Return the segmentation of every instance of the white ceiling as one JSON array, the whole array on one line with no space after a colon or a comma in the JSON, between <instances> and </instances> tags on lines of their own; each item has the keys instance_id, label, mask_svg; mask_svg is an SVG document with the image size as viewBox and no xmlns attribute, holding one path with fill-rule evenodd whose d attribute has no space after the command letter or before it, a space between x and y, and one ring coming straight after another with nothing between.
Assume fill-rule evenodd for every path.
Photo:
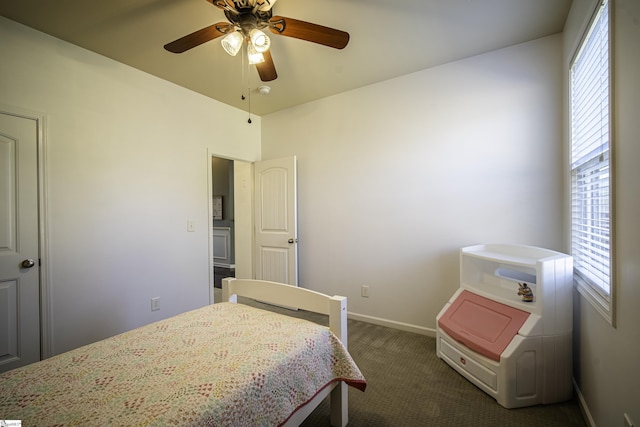
<instances>
[{"instance_id":1,"label":"white ceiling","mask_svg":"<svg viewBox=\"0 0 640 427\"><path fill-rule=\"evenodd\" d=\"M0 14L8 18L238 108L250 110L252 114L263 115L331 95L453 61L561 32L572 0L277 0L272 13L347 31L351 37L347 48L339 50L283 36L273 35L271 51L278 74L277 80L267 83L272 88L269 95L261 95L255 90L261 83L255 69L243 66L240 56L232 57L225 53L217 39L180 54L169 53L162 48L165 44L213 23L227 21L222 11L204 0L116 0L98 1L76 0L5 0L0 3ZM240 97L251 93L244 101Z\"/></svg>"}]
</instances>

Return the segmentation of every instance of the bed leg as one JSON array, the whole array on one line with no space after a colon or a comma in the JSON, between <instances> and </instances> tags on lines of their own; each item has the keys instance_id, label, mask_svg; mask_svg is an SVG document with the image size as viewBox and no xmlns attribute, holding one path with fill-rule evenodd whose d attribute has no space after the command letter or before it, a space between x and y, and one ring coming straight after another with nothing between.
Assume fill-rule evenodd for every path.
<instances>
[{"instance_id":1,"label":"bed leg","mask_svg":"<svg viewBox=\"0 0 640 427\"><path fill-rule=\"evenodd\" d=\"M331 421L331 425L334 427L343 427L347 425L348 421L348 387L344 382L340 381L334 388L331 393L330 401Z\"/></svg>"}]
</instances>

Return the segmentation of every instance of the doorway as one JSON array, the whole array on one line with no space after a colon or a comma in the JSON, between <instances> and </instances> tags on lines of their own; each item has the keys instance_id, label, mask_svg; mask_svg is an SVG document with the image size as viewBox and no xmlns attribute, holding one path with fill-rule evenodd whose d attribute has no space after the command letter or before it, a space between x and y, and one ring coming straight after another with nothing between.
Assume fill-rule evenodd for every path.
<instances>
[{"instance_id":1,"label":"doorway","mask_svg":"<svg viewBox=\"0 0 640 427\"><path fill-rule=\"evenodd\" d=\"M275 280L297 286L297 240L296 161L295 156L284 159L277 159L252 163L247 161L235 160L220 157L208 151L207 156L209 186L208 191L210 203L209 241L210 303L214 303L219 299L221 280L229 275L241 279L254 279ZM271 230L271 234L275 235L277 242L266 242L261 234L260 244L256 243L256 225L254 215L259 218L261 231ZM258 164L260 182L256 185L254 170ZM260 276L255 271L258 263L260 267ZM275 212L284 215L270 215ZM260 195L258 204L256 194ZM256 263L258 256L262 258Z\"/></svg>"},{"instance_id":2,"label":"doorway","mask_svg":"<svg viewBox=\"0 0 640 427\"><path fill-rule=\"evenodd\" d=\"M212 155L211 160L212 192L212 211L213 231L212 242L213 246L214 288L221 288L221 280L226 277L235 277L235 215L234 206L235 202L234 181L234 161L218 157Z\"/></svg>"}]
</instances>

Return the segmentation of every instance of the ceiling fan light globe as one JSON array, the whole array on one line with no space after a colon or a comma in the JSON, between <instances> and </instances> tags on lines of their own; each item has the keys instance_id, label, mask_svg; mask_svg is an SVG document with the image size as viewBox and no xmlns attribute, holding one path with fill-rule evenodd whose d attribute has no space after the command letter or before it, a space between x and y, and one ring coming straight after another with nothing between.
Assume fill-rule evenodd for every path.
<instances>
[{"instance_id":1,"label":"ceiling fan light globe","mask_svg":"<svg viewBox=\"0 0 640 427\"><path fill-rule=\"evenodd\" d=\"M257 52L262 53L268 50L270 46L270 38L262 31L258 29L251 30L249 35L250 37L251 43L254 47Z\"/></svg>"},{"instance_id":2,"label":"ceiling fan light globe","mask_svg":"<svg viewBox=\"0 0 640 427\"><path fill-rule=\"evenodd\" d=\"M264 57L262 53L257 51L253 45L249 43L248 46L247 52L248 56L249 64L253 65L264 62L265 61Z\"/></svg>"},{"instance_id":3,"label":"ceiling fan light globe","mask_svg":"<svg viewBox=\"0 0 640 427\"><path fill-rule=\"evenodd\" d=\"M237 31L228 34L220 41L224 49L229 55L234 56L239 52L242 46L243 41L243 37L241 33Z\"/></svg>"}]
</instances>

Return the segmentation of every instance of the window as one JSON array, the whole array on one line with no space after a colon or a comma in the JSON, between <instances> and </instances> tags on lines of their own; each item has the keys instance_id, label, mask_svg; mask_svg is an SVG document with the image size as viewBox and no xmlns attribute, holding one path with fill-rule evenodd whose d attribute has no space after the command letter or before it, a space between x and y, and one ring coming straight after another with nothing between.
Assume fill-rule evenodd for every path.
<instances>
[{"instance_id":1,"label":"window","mask_svg":"<svg viewBox=\"0 0 640 427\"><path fill-rule=\"evenodd\" d=\"M611 155L609 41L609 6L606 0L600 5L570 67L571 149L571 251L574 261L574 275L580 292L613 324L613 301L611 239Z\"/></svg>"}]
</instances>

